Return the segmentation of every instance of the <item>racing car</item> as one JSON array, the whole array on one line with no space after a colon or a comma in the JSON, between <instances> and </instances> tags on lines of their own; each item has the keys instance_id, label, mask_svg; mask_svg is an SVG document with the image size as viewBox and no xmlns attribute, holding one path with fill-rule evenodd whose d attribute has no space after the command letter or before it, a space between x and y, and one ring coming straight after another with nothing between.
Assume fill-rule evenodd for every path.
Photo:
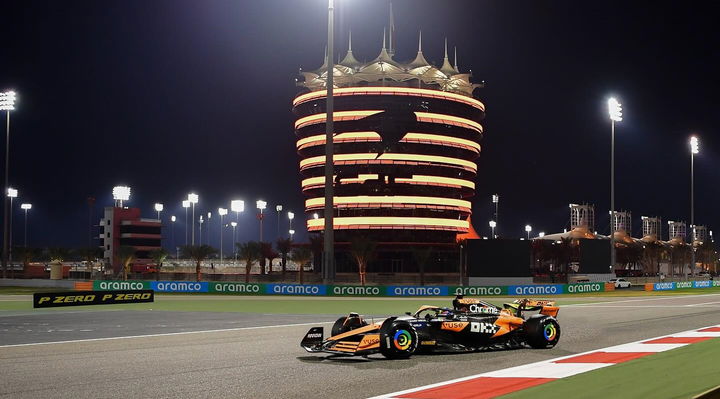
<instances>
[{"instance_id":1,"label":"racing car","mask_svg":"<svg viewBox=\"0 0 720 399\"><path fill-rule=\"evenodd\" d=\"M367 356L378 352L390 359L407 358L416 353L439 352L468 352L492 349L520 348L528 346L539 349L553 347L559 342L561 329L556 318L559 310L554 301L526 299L521 299L499 306L477 299L458 296L453 300L453 308L424 305L414 313L407 312L404 316L391 317L381 321L369 323L356 312L340 318L333 324L329 338L324 338L324 327L312 327L302 339L300 346L309 352L322 352L340 356Z\"/></svg>"}]
</instances>

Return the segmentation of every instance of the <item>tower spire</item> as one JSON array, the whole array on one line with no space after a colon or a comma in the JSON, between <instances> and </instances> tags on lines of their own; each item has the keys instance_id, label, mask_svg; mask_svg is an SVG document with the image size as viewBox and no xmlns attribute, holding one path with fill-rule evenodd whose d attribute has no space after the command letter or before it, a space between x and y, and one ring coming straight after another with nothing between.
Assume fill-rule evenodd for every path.
<instances>
[{"instance_id":1,"label":"tower spire","mask_svg":"<svg viewBox=\"0 0 720 399\"><path fill-rule=\"evenodd\" d=\"M442 68L441 66L440 71L444 73L445 75L450 76L456 73L455 69L453 67L449 62L448 53L447 38L445 38L444 58Z\"/></svg>"},{"instance_id":2,"label":"tower spire","mask_svg":"<svg viewBox=\"0 0 720 399\"><path fill-rule=\"evenodd\" d=\"M387 28L384 28L383 31L383 40L382 49L386 49L386 32Z\"/></svg>"},{"instance_id":3,"label":"tower spire","mask_svg":"<svg viewBox=\"0 0 720 399\"><path fill-rule=\"evenodd\" d=\"M457 73L459 73L459 68L457 58L457 48L458 47L454 46L454 68Z\"/></svg>"},{"instance_id":4,"label":"tower spire","mask_svg":"<svg viewBox=\"0 0 720 399\"><path fill-rule=\"evenodd\" d=\"M426 59L424 57L422 51L422 31L419 32L418 52L415 59L407 66L412 69L422 67L426 67L417 73L423 74L430 66Z\"/></svg>"},{"instance_id":5,"label":"tower spire","mask_svg":"<svg viewBox=\"0 0 720 399\"><path fill-rule=\"evenodd\" d=\"M354 56L352 50L352 31L349 32L348 50L345 56L338 64L353 68L359 67L361 64Z\"/></svg>"},{"instance_id":6,"label":"tower spire","mask_svg":"<svg viewBox=\"0 0 720 399\"><path fill-rule=\"evenodd\" d=\"M422 52L422 32L420 29L419 34L419 39L418 52Z\"/></svg>"}]
</instances>

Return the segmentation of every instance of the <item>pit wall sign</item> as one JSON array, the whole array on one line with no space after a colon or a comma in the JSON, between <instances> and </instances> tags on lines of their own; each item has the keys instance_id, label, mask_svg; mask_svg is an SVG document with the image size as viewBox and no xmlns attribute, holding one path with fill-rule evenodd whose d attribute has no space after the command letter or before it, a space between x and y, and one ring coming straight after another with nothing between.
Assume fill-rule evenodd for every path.
<instances>
[{"instance_id":1,"label":"pit wall sign","mask_svg":"<svg viewBox=\"0 0 720 399\"><path fill-rule=\"evenodd\" d=\"M114 290L112 291L78 291L66 292L44 293L35 293L33 296L33 308L39 308L70 306L98 305L111 304L140 303L154 302L154 292L151 290Z\"/></svg>"}]
</instances>

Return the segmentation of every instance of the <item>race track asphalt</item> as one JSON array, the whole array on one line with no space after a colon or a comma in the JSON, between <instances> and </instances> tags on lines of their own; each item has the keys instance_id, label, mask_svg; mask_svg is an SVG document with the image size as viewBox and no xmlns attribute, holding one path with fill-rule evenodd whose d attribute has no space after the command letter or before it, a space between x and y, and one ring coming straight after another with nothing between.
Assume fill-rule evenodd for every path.
<instances>
[{"instance_id":1,"label":"race track asphalt","mask_svg":"<svg viewBox=\"0 0 720 399\"><path fill-rule=\"evenodd\" d=\"M217 313L110 311L75 312L2 315L0 319L0 369L2 373L0 397L15 398L195 398L362 398L494 370L720 323L720 294L662 297L608 298L599 303L563 306L559 312L562 334L558 347L546 350L529 349L462 354L415 356L408 360L385 361L379 354L370 359L328 359L322 355L307 353L299 347L300 339L314 322L332 321L338 316L272 315L237 313ZM52 343L48 341L91 339L77 342Z\"/></svg>"}]
</instances>

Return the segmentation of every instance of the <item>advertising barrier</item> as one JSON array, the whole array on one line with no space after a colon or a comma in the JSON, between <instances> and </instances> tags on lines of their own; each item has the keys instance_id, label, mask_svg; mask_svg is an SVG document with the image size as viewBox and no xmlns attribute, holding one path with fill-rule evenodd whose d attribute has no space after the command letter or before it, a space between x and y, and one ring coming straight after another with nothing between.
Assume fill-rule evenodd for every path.
<instances>
[{"instance_id":1,"label":"advertising barrier","mask_svg":"<svg viewBox=\"0 0 720 399\"><path fill-rule=\"evenodd\" d=\"M110 281L100 280L76 285L76 290L80 291L91 287L96 291L104 291L125 290L129 291L152 290L156 292L179 293L209 293L239 295L292 295L315 296L376 297L426 297L463 295L473 297L511 296L536 297L555 295L604 292L614 290L614 284L601 282L568 284L536 284L501 286L388 286L370 285L366 286L352 285L294 284L270 283L216 282L160 281ZM714 281L700 281L644 283L645 291L664 291L693 288L700 289L720 286L720 280Z\"/></svg>"},{"instance_id":2,"label":"advertising barrier","mask_svg":"<svg viewBox=\"0 0 720 399\"><path fill-rule=\"evenodd\" d=\"M115 290L113 291L78 291L66 292L44 293L37 293L33 294L33 308L39 308L69 306L96 305L111 304L154 302L154 292L151 290L127 290L119 291Z\"/></svg>"}]
</instances>

